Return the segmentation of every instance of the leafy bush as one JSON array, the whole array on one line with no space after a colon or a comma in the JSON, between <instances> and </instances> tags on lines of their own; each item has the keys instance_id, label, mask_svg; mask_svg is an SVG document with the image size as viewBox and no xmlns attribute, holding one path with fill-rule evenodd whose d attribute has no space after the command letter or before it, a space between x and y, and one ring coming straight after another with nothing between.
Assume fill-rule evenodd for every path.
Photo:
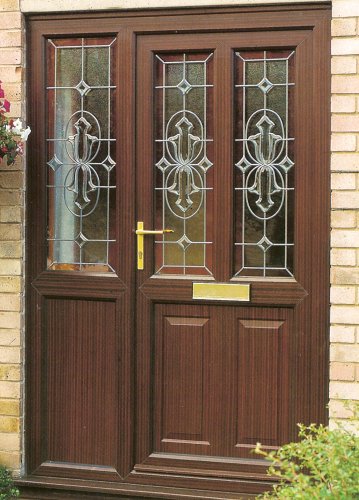
<instances>
[{"instance_id":1,"label":"leafy bush","mask_svg":"<svg viewBox=\"0 0 359 500\"><path fill-rule=\"evenodd\" d=\"M0 465L0 500L8 500L19 496L19 491L14 485L10 471L5 467Z\"/></svg>"},{"instance_id":2,"label":"leafy bush","mask_svg":"<svg viewBox=\"0 0 359 500\"><path fill-rule=\"evenodd\" d=\"M285 500L293 498L302 500L325 499L352 500L359 499L359 435L355 433L355 428L358 424L359 418L359 404L352 408L354 413L353 424L354 428L350 431L341 426L332 430L322 425L314 425L306 426L299 424L299 442L287 444L275 451L267 453L263 451L259 442L254 451L272 462L268 470L268 474L279 478L279 483L273 487L273 490L258 497L260 499L280 499Z\"/></svg>"}]
</instances>

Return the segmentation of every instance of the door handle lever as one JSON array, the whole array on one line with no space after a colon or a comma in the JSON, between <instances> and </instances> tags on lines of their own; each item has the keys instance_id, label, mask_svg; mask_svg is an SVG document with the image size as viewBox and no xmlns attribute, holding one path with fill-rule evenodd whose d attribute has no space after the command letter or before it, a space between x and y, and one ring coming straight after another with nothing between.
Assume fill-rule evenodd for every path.
<instances>
[{"instance_id":1,"label":"door handle lever","mask_svg":"<svg viewBox=\"0 0 359 500\"><path fill-rule=\"evenodd\" d=\"M153 230L144 230L144 224L141 220L141 222L137 222L137 228L135 232L137 236L137 270L144 270L144 235L152 235L168 233L172 233L175 231L171 229Z\"/></svg>"}]
</instances>

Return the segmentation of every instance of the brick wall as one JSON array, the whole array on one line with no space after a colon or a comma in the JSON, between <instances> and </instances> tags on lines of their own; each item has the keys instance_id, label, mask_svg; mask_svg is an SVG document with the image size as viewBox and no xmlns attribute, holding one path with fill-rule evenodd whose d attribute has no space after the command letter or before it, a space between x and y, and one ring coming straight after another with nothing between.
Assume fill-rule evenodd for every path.
<instances>
[{"instance_id":1,"label":"brick wall","mask_svg":"<svg viewBox=\"0 0 359 500\"><path fill-rule=\"evenodd\" d=\"M359 399L359 274L359 99L359 0L333 0L332 36L332 139L331 143L332 151L331 165L332 173L332 202L331 223L332 227L331 274L331 325L330 406L330 415L334 424L336 418L347 418L348 412L343 405L345 399Z\"/></svg>"},{"instance_id":2,"label":"brick wall","mask_svg":"<svg viewBox=\"0 0 359 500\"><path fill-rule=\"evenodd\" d=\"M359 204L359 0L334 0L332 28L332 113L332 239L331 262L332 266L331 311L331 352L330 413L333 424L336 418L347 418L348 413L342 405L345 399L359 399L359 216L357 208ZM21 356L22 296L22 255L23 174L21 161L8 169L3 163L0 168L0 461L16 469L20 468L21 419L20 399L21 385ZM22 115L22 101L24 97L22 82L22 36L19 0L0 0L0 77L7 96L12 103L12 114L15 118ZM21 0L23 10L60 10L68 8L67 3L62 0ZM92 3L87 0L79 0L78 9L85 9ZM160 6L164 0L151 0L151 6ZM239 0L238 3L262 3L255 0ZM218 5L228 2L217 0Z\"/></svg>"},{"instance_id":3,"label":"brick wall","mask_svg":"<svg viewBox=\"0 0 359 500\"><path fill-rule=\"evenodd\" d=\"M0 462L12 467L18 470L20 463L20 423L21 349L20 345L21 335L22 285L22 226L23 188L23 170L21 161L8 168L3 161L0 166ZM12 103L11 117L20 117L22 113L22 21L19 9L19 0L0 0L0 79L7 98Z\"/></svg>"}]
</instances>

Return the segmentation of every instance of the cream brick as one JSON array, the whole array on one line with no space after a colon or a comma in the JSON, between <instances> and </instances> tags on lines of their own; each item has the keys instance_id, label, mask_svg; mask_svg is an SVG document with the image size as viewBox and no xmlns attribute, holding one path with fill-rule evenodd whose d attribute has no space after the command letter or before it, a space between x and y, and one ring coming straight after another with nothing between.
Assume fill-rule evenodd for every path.
<instances>
[{"instance_id":1,"label":"cream brick","mask_svg":"<svg viewBox=\"0 0 359 500\"><path fill-rule=\"evenodd\" d=\"M22 104L23 103L14 101L11 103L11 107L9 115L13 118L17 118L21 116L22 116Z\"/></svg>"},{"instance_id":2,"label":"cream brick","mask_svg":"<svg viewBox=\"0 0 359 500\"><path fill-rule=\"evenodd\" d=\"M359 307L342 306L336 305L332 305L330 311L331 321L332 323L349 324L359 324ZM359 344L358 347L358 354L359 352ZM359 362L359 357L358 360Z\"/></svg>"},{"instance_id":3,"label":"cream brick","mask_svg":"<svg viewBox=\"0 0 359 500\"><path fill-rule=\"evenodd\" d=\"M332 39L331 46L332 55L342 55L359 54L359 37L354 37L350 38L348 37L346 38L336 38Z\"/></svg>"},{"instance_id":4,"label":"cream brick","mask_svg":"<svg viewBox=\"0 0 359 500\"><path fill-rule=\"evenodd\" d=\"M20 328L20 315L18 312L8 311L0 311L0 328Z\"/></svg>"},{"instance_id":5,"label":"cream brick","mask_svg":"<svg viewBox=\"0 0 359 500\"><path fill-rule=\"evenodd\" d=\"M0 172L0 188L18 189L22 187L23 185L23 173L21 172L15 172L9 171L11 172Z\"/></svg>"},{"instance_id":6,"label":"cream brick","mask_svg":"<svg viewBox=\"0 0 359 500\"><path fill-rule=\"evenodd\" d=\"M2 398L18 399L20 396L20 382L4 381L0 381L0 393Z\"/></svg>"},{"instance_id":7,"label":"cream brick","mask_svg":"<svg viewBox=\"0 0 359 500\"><path fill-rule=\"evenodd\" d=\"M359 381L359 364L357 364L356 367L356 380Z\"/></svg>"},{"instance_id":8,"label":"cream brick","mask_svg":"<svg viewBox=\"0 0 359 500\"><path fill-rule=\"evenodd\" d=\"M4 30L0 30L0 47L19 47L21 46L22 38L22 34L20 30L10 31Z\"/></svg>"},{"instance_id":9,"label":"cream brick","mask_svg":"<svg viewBox=\"0 0 359 500\"><path fill-rule=\"evenodd\" d=\"M347 363L353 363L358 362L359 356L359 344L331 344L331 361L335 361Z\"/></svg>"},{"instance_id":10,"label":"cream brick","mask_svg":"<svg viewBox=\"0 0 359 500\"><path fill-rule=\"evenodd\" d=\"M331 169L335 171L359 171L359 153L332 153L331 158Z\"/></svg>"},{"instance_id":11,"label":"cream brick","mask_svg":"<svg viewBox=\"0 0 359 500\"><path fill-rule=\"evenodd\" d=\"M355 151L356 149L356 135L347 133L343 133L341 134L332 134L331 139L331 150L334 151Z\"/></svg>"},{"instance_id":12,"label":"cream brick","mask_svg":"<svg viewBox=\"0 0 359 500\"><path fill-rule=\"evenodd\" d=\"M19 416L20 414L20 405L19 401L8 399L0 399L0 415Z\"/></svg>"},{"instance_id":13,"label":"cream brick","mask_svg":"<svg viewBox=\"0 0 359 500\"><path fill-rule=\"evenodd\" d=\"M333 380L350 381L354 381L355 379L355 365L350 363L343 363L333 362L330 366L330 379Z\"/></svg>"},{"instance_id":14,"label":"cream brick","mask_svg":"<svg viewBox=\"0 0 359 500\"><path fill-rule=\"evenodd\" d=\"M333 37L342 36L351 36L356 34L357 19L355 18L340 18L332 19L331 29L331 33Z\"/></svg>"},{"instance_id":15,"label":"cream brick","mask_svg":"<svg viewBox=\"0 0 359 500\"><path fill-rule=\"evenodd\" d=\"M21 222L22 218L22 209L19 207L0 207L0 222Z\"/></svg>"},{"instance_id":16,"label":"cream brick","mask_svg":"<svg viewBox=\"0 0 359 500\"><path fill-rule=\"evenodd\" d=\"M0 222L0 241L15 241L20 239L21 237L21 226L18 224L8 224L10 223L2 224ZM0 196L1 198L1 194L0 192Z\"/></svg>"},{"instance_id":17,"label":"cream brick","mask_svg":"<svg viewBox=\"0 0 359 500\"><path fill-rule=\"evenodd\" d=\"M355 132L359 131L359 115L355 114L349 116L345 114L333 114L331 119L332 127L332 131L337 132Z\"/></svg>"},{"instance_id":18,"label":"cream brick","mask_svg":"<svg viewBox=\"0 0 359 500\"><path fill-rule=\"evenodd\" d=\"M355 96L341 95L333 95L331 101L331 111L334 113L351 113L355 112L356 108L356 100Z\"/></svg>"},{"instance_id":19,"label":"cream brick","mask_svg":"<svg viewBox=\"0 0 359 500\"><path fill-rule=\"evenodd\" d=\"M346 211L332 211L331 216L331 224L332 228L352 228L356 227L356 212L352 211L344 210ZM1 273L1 259L0 261L0 275Z\"/></svg>"},{"instance_id":20,"label":"cream brick","mask_svg":"<svg viewBox=\"0 0 359 500\"><path fill-rule=\"evenodd\" d=\"M334 56L331 60L331 70L332 74L355 74L357 67L357 62L356 57L352 56Z\"/></svg>"},{"instance_id":21,"label":"cream brick","mask_svg":"<svg viewBox=\"0 0 359 500\"><path fill-rule=\"evenodd\" d=\"M346 191L334 191L332 194L332 207L335 208L343 209L347 208L352 209L350 208L356 209L359 205L359 192ZM339 247L348 246L346 245L333 245Z\"/></svg>"},{"instance_id":22,"label":"cream brick","mask_svg":"<svg viewBox=\"0 0 359 500\"><path fill-rule=\"evenodd\" d=\"M0 432L19 432L20 426L20 421L18 417L14 417L2 416L0 414Z\"/></svg>"},{"instance_id":23,"label":"cream brick","mask_svg":"<svg viewBox=\"0 0 359 500\"><path fill-rule=\"evenodd\" d=\"M341 325L332 325L330 328L330 341L334 343L354 343L355 341L355 327L353 326Z\"/></svg>"},{"instance_id":24,"label":"cream brick","mask_svg":"<svg viewBox=\"0 0 359 500\"><path fill-rule=\"evenodd\" d=\"M6 98L11 102L16 101L20 101L22 97L23 88L22 87L22 83L19 82L15 83L11 83L3 84L3 88L5 93ZM13 167L8 167L12 169L13 171ZM1 37L1 33L0 31L0 35Z\"/></svg>"},{"instance_id":25,"label":"cream brick","mask_svg":"<svg viewBox=\"0 0 359 500\"><path fill-rule=\"evenodd\" d=\"M332 94L354 94L359 93L359 75L333 75L332 78Z\"/></svg>"},{"instance_id":26,"label":"cream brick","mask_svg":"<svg viewBox=\"0 0 359 500\"><path fill-rule=\"evenodd\" d=\"M0 190L0 206L19 206L22 202L22 193L21 191L17 189L18 190ZM3 166L1 166L2 170Z\"/></svg>"},{"instance_id":27,"label":"cream brick","mask_svg":"<svg viewBox=\"0 0 359 500\"><path fill-rule=\"evenodd\" d=\"M337 190L354 190L356 187L356 174L350 173L333 173L331 177L331 188Z\"/></svg>"},{"instance_id":28,"label":"cream brick","mask_svg":"<svg viewBox=\"0 0 359 500\"><path fill-rule=\"evenodd\" d=\"M16 329L0 329L0 346L19 346L20 344L20 330Z\"/></svg>"},{"instance_id":29,"label":"cream brick","mask_svg":"<svg viewBox=\"0 0 359 500\"><path fill-rule=\"evenodd\" d=\"M18 11L20 10L19 1L20 0L1 0L0 7L0 12L5 12Z\"/></svg>"},{"instance_id":30,"label":"cream brick","mask_svg":"<svg viewBox=\"0 0 359 500\"><path fill-rule=\"evenodd\" d=\"M356 254L355 250L349 249L332 249L331 252L331 264L335 266L335 265L348 266L355 266L356 264Z\"/></svg>"},{"instance_id":31,"label":"cream brick","mask_svg":"<svg viewBox=\"0 0 359 500\"><path fill-rule=\"evenodd\" d=\"M20 12L0 12L0 25L2 29L8 29L21 28L21 20L22 20Z\"/></svg>"},{"instance_id":32,"label":"cream brick","mask_svg":"<svg viewBox=\"0 0 359 500\"><path fill-rule=\"evenodd\" d=\"M7 276L19 276L21 275L22 265L21 260L9 259L0 259L0 275Z\"/></svg>"},{"instance_id":33,"label":"cream brick","mask_svg":"<svg viewBox=\"0 0 359 500\"><path fill-rule=\"evenodd\" d=\"M336 419L331 419L329 423L329 428L330 430L339 429L343 431L349 432L353 434L359 434L358 423L350 420Z\"/></svg>"},{"instance_id":34,"label":"cream brick","mask_svg":"<svg viewBox=\"0 0 359 500\"><path fill-rule=\"evenodd\" d=\"M342 230L336 229L331 232L331 243L333 247L359 247L359 230Z\"/></svg>"},{"instance_id":35,"label":"cream brick","mask_svg":"<svg viewBox=\"0 0 359 500\"><path fill-rule=\"evenodd\" d=\"M359 384L354 382L331 382L329 390L331 398L344 399L348 399L359 400Z\"/></svg>"},{"instance_id":36,"label":"cream brick","mask_svg":"<svg viewBox=\"0 0 359 500\"><path fill-rule=\"evenodd\" d=\"M0 311L0 328L9 328L11 329L16 328L14 329L20 328L20 316L18 312Z\"/></svg>"},{"instance_id":37,"label":"cream brick","mask_svg":"<svg viewBox=\"0 0 359 500\"><path fill-rule=\"evenodd\" d=\"M352 416L353 412L346 407L346 403L342 401L336 400L331 400L329 404L329 411L330 417L339 418L348 418Z\"/></svg>"},{"instance_id":38,"label":"cream brick","mask_svg":"<svg viewBox=\"0 0 359 500\"><path fill-rule=\"evenodd\" d=\"M20 365L12 364L0 364L0 380L8 380L17 381L21 379Z\"/></svg>"},{"instance_id":39,"label":"cream brick","mask_svg":"<svg viewBox=\"0 0 359 500\"><path fill-rule=\"evenodd\" d=\"M357 268L334 267L332 270L332 283L335 285L348 285L352 284L359 285L359 269Z\"/></svg>"},{"instance_id":40,"label":"cream brick","mask_svg":"<svg viewBox=\"0 0 359 500\"><path fill-rule=\"evenodd\" d=\"M15 347L8 347L0 346L0 363L10 363L14 364L19 363L21 359L20 356L20 350L17 346ZM2 314L6 314L8 313L4 313Z\"/></svg>"},{"instance_id":41,"label":"cream brick","mask_svg":"<svg viewBox=\"0 0 359 500\"><path fill-rule=\"evenodd\" d=\"M0 275L0 293L12 293L12 292L16 293L21 291L22 282L20 277L1 277Z\"/></svg>"},{"instance_id":42,"label":"cream brick","mask_svg":"<svg viewBox=\"0 0 359 500\"><path fill-rule=\"evenodd\" d=\"M0 64L5 64L17 65L21 63L21 61L22 53L20 49L6 48L1 48L0 51ZM0 20L2 15L3 14L0 14Z\"/></svg>"},{"instance_id":43,"label":"cream brick","mask_svg":"<svg viewBox=\"0 0 359 500\"><path fill-rule=\"evenodd\" d=\"M20 462L20 453L16 452L9 452L3 451L5 452L0 452L0 463L11 469L16 469L20 468L21 463Z\"/></svg>"},{"instance_id":44,"label":"cream brick","mask_svg":"<svg viewBox=\"0 0 359 500\"><path fill-rule=\"evenodd\" d=\"M330 295L332 304L355 304L356 300L356 290L355 286L351 286L347 287L343 286L332 286Z\"/></svg>"},{"instance_id":45,"label":"cream brick","mask_svg":"<svg viewBox=\"0 0 359 500\"><path fill-rule=\"evenodd\" d=\"M3 311L20 311L21 303L21 298L19 294L0 294L0 310ZM0 337L1 335L1 329L0 331ZM5 262L9 262L8 260Z\"/></svg>"},{"instance_id":46,"label":"cream brick","mask_svg":"<svg viewBox=\"0 0 359 500\"><path fill-rule=\"evenodd\" d=\"M359 5L357 1L358 0L334 0L333 3L332 14L333 18L338 17L348 17L359 16Z\"/></svg>"},{"instance_id":47,"label":"cream brick","mask_svg":"<svg viewBox=\"0 0 359 500\"><path fill-rule=\"evenodd\" d=\"M17 433L0 433L0 449L4 451L20 451L20 435Z\"/></svg>"},{"instance_id":48,"label":"cream brick","mask_svg":"<svg viewBox=\"0 0 359 500\"><path fill-rule=\"evenodd\" d=\"M21 242L17 241L5 241L1 243L0 248L0 258L14 258L21 257L22 253L22 246Z\"/></svg>"},{"instance_id":49,"label":"cream brick","mask_svg":"<svg viewBox=\"0 0 359 500\"><path fill-rule=\"evenodd\" d=\"M22 80L22 67L20 66L1 66L0 64L0 69L1 81L5 83L6 82L21 82Z\"/></svg>"}]
</instances>

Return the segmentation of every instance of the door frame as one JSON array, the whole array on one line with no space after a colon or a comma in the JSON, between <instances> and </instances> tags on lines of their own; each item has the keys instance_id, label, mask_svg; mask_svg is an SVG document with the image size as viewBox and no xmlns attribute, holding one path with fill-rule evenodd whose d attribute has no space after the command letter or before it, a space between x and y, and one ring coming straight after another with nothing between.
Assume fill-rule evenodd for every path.
<instances>
[{"instance_id":1,"label":"door frame","mask_svg":"<svg viewBox=\"0 0 359 500\"><path fill-rule=\"evenodd\" d=\"M310 383L312 370L325 374L320 393L314 394L309 406L319 422L327 423L328 377L329 283L329 127L329 79L328 64L329 54L317 54L320 48L329 41L328 21L330 17L330 3L309 5L285 5L266 7L226 7L173 9L142 11L110 12L75 14L41 15L28 15L28 46L35 47L29 58L29 67L42 68L43 41L49 35L64 36L75 33L84 35L116 34L123 51L123 58L118 65L134 83L135 89L136 62L134 56L138 35L161 33L200 33L220 31L264 30L264 28L310 30L313 34L313 56L322 69L321 94L317 97L322 101L321 115L313 118L322 124L319 143L315 151L327 167L321 174L323 183L328 187L328 193L322 200L323 213L317 215L319 224L327 230L326 240L320 242L323 246L322 257L325 261L328 271L326 276L318 276L318 280L327 284L326 311L322 316L321 333L310 355L308 377ZM17 482L30 498L51 498L39 495L48 488L58 490L55 498L62 498L60 490L92 492L104 498L126 495L136 496L147 495L154 498L180 498L182 494L189 498L211 498L210 493L197 488L183 490L180 485L174 487L144 485L140 473L129 482L105 484L101 481L77 480L74 475L67 478L52 478L50 472L37 470L35 474L28 474ZM49 271L42 271L40 281L32 282L38 270L42 268L46 251L45 245L40 246L41 251L33 251L34 240L41 243L46 225L45 214L39 209L45 198L38 196L38 185L45 179L38 170L35 176L30 166L39 163L41 153L37 147L29 151L29 168L27 174L27 235L31 234L26 243L27 261L27 312L32 304L30 296L36 285L43 285L45 294L58 296L59 290L50 289ZM40 380L41 353L40 340L43 333L39 328L40 313L31 317L27 314L26 332L31 332L26 340L26 378L27 388L25 425L27 438L24 461L28 464L41 431L30 426L34 416L41 411L41 395L40 386L31 387L31 381ZM118 99L118 105L127 110L127 129L119 132L124 138L123 142L122 161L134 170L135 126L135 93L128 88ZM28 83L28 114L30 123L43 123L44 111L39 104L44 96L34 91L38 75L34 70L30 75ZM268 488L271 483L244 480L241 484L240 498ZM254 302L269 304L273 289L270 283L262 284L253 297ZM305 296L304 288L286 284L295 302ZM44 137L44 128L34 131L33 144L37 140L40 144ZM135 214L130 214L126 230L135 227ZM133 420L133 402L131 398L128 426L130 430ZM134 361L134 346L130 340L127 347ZM79 288L86 287L86 276L80 280ZM134 385L129 366L125 367L127 375ZM134 271L135 261L134 256L128 264ZM225 498L234 498L234 492L228 495L220 493ZM298 407L307 405L306 401L298 401ZM282 296L283 304L289 305L285 295ZM305 407L302 414L305 421L307 415ZM184 283L183 298L187 297ZM40 75L44 79L43 68ZM35 452L41 454L41 448ZM321 366L317 362L319 357Z\"/></svg>"}]
</instances>

